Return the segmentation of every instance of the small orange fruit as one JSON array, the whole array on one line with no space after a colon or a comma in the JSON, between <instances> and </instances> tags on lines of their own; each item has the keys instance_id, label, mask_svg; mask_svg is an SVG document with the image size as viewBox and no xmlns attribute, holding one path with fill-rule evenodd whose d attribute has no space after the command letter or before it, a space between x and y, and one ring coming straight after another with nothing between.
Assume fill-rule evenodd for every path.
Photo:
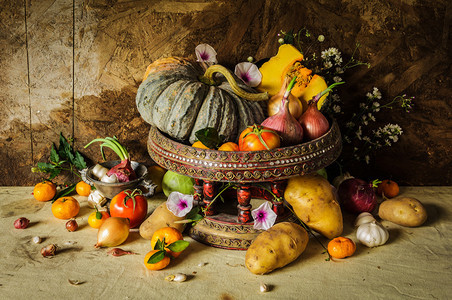
<instances>
[{"instance_id":1,"label":"small orange fruit","mask_svg":"<svg viewBox=\"0 0 452 300\"><path fill-rule=\"evenodd\" d=\"M88 223L91 227L96 229L100 228L100 227L106 219L110 217L110 216L107 211L98 212L100 211L95 211L90 214L88 218Z\"/></svg>"},{"instance_id":2,"label":"small orange fruit","mask_svg":"<svg viewBox=\"0 0 452 300\"><path fill-rule=\"evenodd\" d=\"M386 179L387 180L384 180L378 185L377 192L380 195L388 198L392 198L398 195L399 193L399 185L394 181Z\"/></svg>"},{"instance_id":3,"label":"small orange fruit","mask_svg":"<svg viewBox=\"0 0 452 300\"><path fill-rule=\"evenodd\" d=\"M42 202L51 200L55 195L56 193L56 185L50 181L46 180L44 181L39 183L35 185L33 192L33 195L35 199Z\"/></svg>"},{"instance_id":4,"label":"small orange fruit","mask_svg":"<svg viewBox=\"0 0 452 300\"><path fill-rule=\"evenodd\" d=\"M173 227L164 227L155 231L151 239L151 246L153 250L158 240L163 241L163 239L167 246L168 245L179 240L183 240L183 236L181 232L177 229ZM164 249L169 253L167 254L169 254L175 258L179 256L182 252L175 252L171 251L167 248Z\"/></svg>"},{"instance_id":5,"label":"small orange fruit","mask_svg":"<svg viewBox=\"0 0 452 300\"><path fill-rule=\"evenodd\" d=\"M204 145L201 141L196 141L196 142L192 144L192 147L200 148L205 149L209 149L208 147Z\"/></svg>"},{"instance_id":6,"label":"small orange fruit","mask_svg":"<svg viewBox=\"0 0 452 300\"><path fill-rule=\"evenodd\" d=\"M165 255L163 259L156 263L148 263L148 261L152 255L162 250L153 250L149 252L148 252L145 257L144 260L144 264L148 270L160 270L164 268L169 265L170 261L170 259L169 257Z\"/></svg>"},{"instance_id":7,"label":"small orange fruit","mask_svg":"<svg viewBox=\"0 0 452 300\"><path fill-rule=\"evenodd\" d=\"M81 181L76 184L76 191L78 195L83 196L89 196L91 190L91 186L85 182L83 181Z\"/></svg>"},{"instance_id":8,"label":"small orange fruit","mask_svg":"<svg viewBox=\"0 0 452 300\"><path fill-rule=\"evenodd\" d=\"M239 145L233 142L227 142L223 144L217 149L220 151L239 151Z\"/></svg>"},{"instance_id":9,"label":"small orange fruit","mask_svg":"<svg viewBox=\"0 0 452 300\"><path fill-rule=\"evenodd\" d=\"M344 258L353 255L356 249L356 244L350 238L342 237L336 237L329 242L327 248L330 255L335 258Z\"/></svg>"},{"instance_id":10,"label":"small orange fruit","mask_svg":"<svg viewBox=\"0 0 452 300\"><path fill-rule=\"evenodd\" d=\"M78 201L74 198L70 196L69 196L59 198L52 204L51 209L53 214L56 218L63 219L69 219L74 217L79 213L80 209L80 205Z\"/></svg>"}]
</instances>

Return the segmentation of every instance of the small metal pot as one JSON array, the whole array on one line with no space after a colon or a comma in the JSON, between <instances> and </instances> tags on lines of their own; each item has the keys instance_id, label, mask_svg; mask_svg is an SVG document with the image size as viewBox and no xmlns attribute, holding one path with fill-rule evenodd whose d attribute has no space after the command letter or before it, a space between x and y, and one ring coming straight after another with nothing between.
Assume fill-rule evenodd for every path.
<instances>
[{"instance_id":1,"label":"small metal pot","mask_svg":"<svg viewBox=\"0 0 452 300\"><path fill-rule=\"evenodd\" d=\"M119 193L124 190L130 189L134 189L141 185L149 191L143 195L146 197L153 197L156 186L152 181L146 178L148 174L147 167L140 163L131 160L131 165L137 175L137 179L127 182L109 183L103 182L97 179L94 175L92 171L94 166L90 167L81 171L82 179L87 183L96 188L101 194L110 199ZM110 161L99 164L108 169L120 163L120 161Z\"/></svg>"}]
</instances>

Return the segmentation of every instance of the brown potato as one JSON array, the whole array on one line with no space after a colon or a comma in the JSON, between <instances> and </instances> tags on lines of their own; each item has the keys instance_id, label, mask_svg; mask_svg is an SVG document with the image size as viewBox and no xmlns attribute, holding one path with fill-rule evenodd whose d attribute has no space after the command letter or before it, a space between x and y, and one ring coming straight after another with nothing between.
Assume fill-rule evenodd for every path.
<instances>
[{"instance_id":1,"label":"brown potato","mask_svg":"<svg viewBox=\"0 0 452 300\"><path fill-rule=\"evenodd\" d=\"M248 249L245 258L245 266L254 274L259 275L269 273L275 269L283 267L290 263L299 257L305 249L308 243L309 239L308 233L304 228L297 224L289 222L282 222L276 224L269 229L259 234Z\"/></svg>"},{"instance_id":2,"label":"brown potato","mask_svg":"<svg viewBox=\"0 0 452 300\"><path fill-rule=\"evenodd\" d=\"M158 206L150 216L141 224L139 228L139 232L142 237L146 239L151 239L154 232L159 229L168 226L173 227L177 229L182 232L185 224L181 223L174 223L177 221L184 220L186 217L178 217L174 215L171 211L169 211L166 205L166 202L164 202L159 206Z\"/></svg>"},{"instance_id":3,"label":"brown potato","mask_svg":"<svg viewBox=\"0 0 452 300\"><path fill-rule=\"evenodd\" d=\"M396 197L398 198L388 199L381 203L379 209L378 214L381 219L389 221L394 223L400 225L408 227L414 227L422 225L426 221L427 217L427 212L426 210L420 201L414 198L406 197Z\"/></svg>"},{"instance_id":4,"label":"brown potato","mask_svg":"<svg viewBox=\"0 0 452 300\"><path fill-rule=\"evenodd\" d=\"M311 228L329 239L336 237L342 234L343 228L343 219L341 210L332 186L325 178L319 175L306 175L302 176L295 176L290 178L284 193L285 200L292 206L295 213L303 222Z\"/></svg>"}]
</instances>

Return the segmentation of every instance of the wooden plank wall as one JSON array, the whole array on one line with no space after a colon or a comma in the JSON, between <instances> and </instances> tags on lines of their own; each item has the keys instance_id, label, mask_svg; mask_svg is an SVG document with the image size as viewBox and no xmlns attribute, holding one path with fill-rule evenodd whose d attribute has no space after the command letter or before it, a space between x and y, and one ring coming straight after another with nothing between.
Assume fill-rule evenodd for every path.
<instances>
[{"instance_id":1,"label":"wooden plank wall","mask_svg":"<svg viewBox=\"0 0 452 300\"><path fill-rule=\"evenodd\" d=\"M408 116L396 113L382 116L381 121L401 124L405 133L401 141L390 149L381 152L370 166L358 164L352 170L356 175L392 177L403 184L424 185L447 185L451 184L451 62L451 6L450 1L373 0L367 1L264 0L166 1L142 0L129 1L99 0L4 0L0 5L0 157L0 185L33 185L40 177L29 170L39 161L47 161L52 143L58 143L59 132L74 139L73 145L94 162L100 160L98 146L82 149L85 144L94 138L116 135L129 148L134 160L152 164L146 150L146 139L149 126L141 120L135 106L135 94L147 64L162 56L194 56L194 48L201 43L208 43L217 50L219 62L230 67L252 55L257 59L272 56L278 47L276 34L281 30L308 28L313 34L326 36L325 48L331 46L339 48L345 56L352 53L356 42L360 42L359 58L371 62L372 68L363 68L347 78L349 88L342 93L349 107L357 106L359 96L377 86L389 98L404 93L416 96L416 109Z\"/></svg>"}]
</instances>

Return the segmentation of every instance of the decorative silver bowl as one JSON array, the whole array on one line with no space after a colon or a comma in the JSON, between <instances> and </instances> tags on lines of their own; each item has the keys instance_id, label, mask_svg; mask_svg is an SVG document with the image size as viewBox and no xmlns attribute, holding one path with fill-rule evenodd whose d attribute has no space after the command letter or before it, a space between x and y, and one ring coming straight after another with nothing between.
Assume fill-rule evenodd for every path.
<instances>
[{"instance_id":1,"label":"decorative silver bowl","mask_svg":"<svg viewBox=\"0 0 452 300\"><path fill-rule=\"evenodd\" d=\"M94 176L93 171L94 165L88 168L81 171L82 179L87 183L96 188L105 197L110 199L119 193L124 190L137 188L138 186L142 186L149 191L143 194L145 197L149 197L153 196L156 185L152 183L152 181L147 178L148 172L146 166L140 163L131 160L131 165L135 172L137 176L137 178L128 182L108 183L98 180L96 176ZM120 163L120 161L108 161L103 163L99 164L108 169Z\"/></svg>"}]
</instances>

